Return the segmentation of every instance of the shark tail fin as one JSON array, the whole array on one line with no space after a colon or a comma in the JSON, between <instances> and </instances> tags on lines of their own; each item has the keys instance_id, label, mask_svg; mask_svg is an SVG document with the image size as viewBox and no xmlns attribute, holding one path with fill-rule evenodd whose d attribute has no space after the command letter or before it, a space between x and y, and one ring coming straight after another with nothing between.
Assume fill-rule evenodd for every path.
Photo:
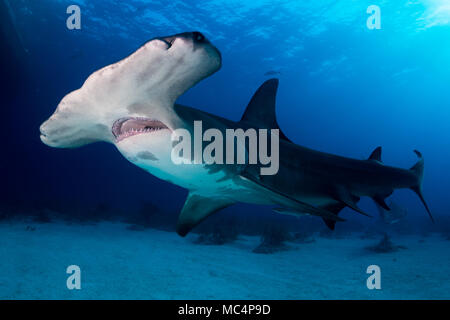
<instances>
[{"instance_id":1,"label":"shark tail fin","mask_svg":"<svg viewBox=\"0 0 450 320\"><path fill-rule=\"evenodd\" d=\"M409 188L412 190L417 194L424 206L432 222L434 222L434 219L428 206L423 196L422 190L422 186L424 170L424 159L422 155L418 150L414 150L414 151L419 158L419 161L410 169L411 173L412 171L416 177L416 183L412 186Z\"/></svg>"}]
</instances>

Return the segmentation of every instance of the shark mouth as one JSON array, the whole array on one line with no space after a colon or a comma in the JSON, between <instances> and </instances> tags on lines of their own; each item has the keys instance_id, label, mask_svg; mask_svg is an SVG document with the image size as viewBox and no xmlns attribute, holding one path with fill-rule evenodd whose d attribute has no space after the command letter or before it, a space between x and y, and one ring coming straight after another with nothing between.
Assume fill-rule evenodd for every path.
<instances>
[{"instance_id":1,"label":"shark mouth","mask_svg":"<svg viewBox=\"0 0 450 320\"><path fill-rule=\"evenodd\" d=\"M140 134L146 133L150 133L169 128L165 124L158 120L146 118L139 118L133 117L131 118L122 118L114 122L112 129L112 132L117 142L121 141L129 137Z\"/></svg>"}]
</instances>

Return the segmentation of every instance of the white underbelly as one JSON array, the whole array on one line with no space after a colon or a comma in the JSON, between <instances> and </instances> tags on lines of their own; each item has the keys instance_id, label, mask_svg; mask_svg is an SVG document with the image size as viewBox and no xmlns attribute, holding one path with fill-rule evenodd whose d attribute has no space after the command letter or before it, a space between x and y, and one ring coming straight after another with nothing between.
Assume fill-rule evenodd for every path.
<instances>
[{"instance_id":1,"label":"white underbelly","mask_svg":"<svg viewBox=\"0 0 450 320\"><path fill-rule=\"evenodd\" d=\"M239 183L239 179L232 179L235 177L227 176L226 171L219 171L211 173L207 166L199 164L183 164L177 165L172 162L167 162L156 167L143 165L142 168L158 178L172 183L207 197L227 198L237 202L242 202L260 204L270 204L271 202L263 197L259 192L248 187L243 184Z\"/></svg>"}]
</instances>

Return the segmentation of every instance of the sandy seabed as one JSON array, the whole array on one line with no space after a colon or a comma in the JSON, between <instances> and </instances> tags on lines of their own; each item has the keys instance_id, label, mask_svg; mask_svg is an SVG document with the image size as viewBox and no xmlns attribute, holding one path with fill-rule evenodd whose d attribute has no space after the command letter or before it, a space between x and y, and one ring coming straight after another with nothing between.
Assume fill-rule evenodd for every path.
<instances>
[{"instance_id":1,"label":"sandy seabed","mask_svg":"<svg viewBox=\"0 0 450 320\"><path fill-rule=\"evenodd\" d=\"M351 234L341 239L329 239L316 236L316 242L305 244L289 243L290 249L272 254L256 254L251 252L259 243L259 237L240 236L234 243L219 246L194 244L195 234L182 239L176 233L154 230L134 231L127 229L127 224L106 222L93 225L86 225L59 223L38 224L19 222L2 222L0 226L0 299L7 299L450 299L450 241L435 233L425 238L420 236L397 236L393 238L394 243L408 247L393 253L378 254L367 251L365 247L376 244L380 239L360 239L360 234ZM78 265L81 269L81 290L68 290L66 286L66 268L70 265ZM369 290L366 285L368 266L376 264L381 268L381 290Z\"/></svg>"}]
</instances>

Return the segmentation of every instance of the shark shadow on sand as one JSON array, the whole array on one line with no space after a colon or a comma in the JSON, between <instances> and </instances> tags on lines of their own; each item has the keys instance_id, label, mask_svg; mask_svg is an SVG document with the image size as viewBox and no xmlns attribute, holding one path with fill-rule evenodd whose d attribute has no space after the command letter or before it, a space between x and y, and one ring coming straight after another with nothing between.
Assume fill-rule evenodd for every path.
<instances>
[{"instance_id":1,"label":"shark shadow on sand","mask_svg":"<svg viewBox=\"0 0 450 320\"><path fill-rule=\"evenodd\" d=\"M365 248L366 250L377 253L389 253L398 251L402 249L407 249L407 247L400 245L394 245L387 233L385 233L382 239L375 245L369 246Z\"/></svg>"}]
</instances>

